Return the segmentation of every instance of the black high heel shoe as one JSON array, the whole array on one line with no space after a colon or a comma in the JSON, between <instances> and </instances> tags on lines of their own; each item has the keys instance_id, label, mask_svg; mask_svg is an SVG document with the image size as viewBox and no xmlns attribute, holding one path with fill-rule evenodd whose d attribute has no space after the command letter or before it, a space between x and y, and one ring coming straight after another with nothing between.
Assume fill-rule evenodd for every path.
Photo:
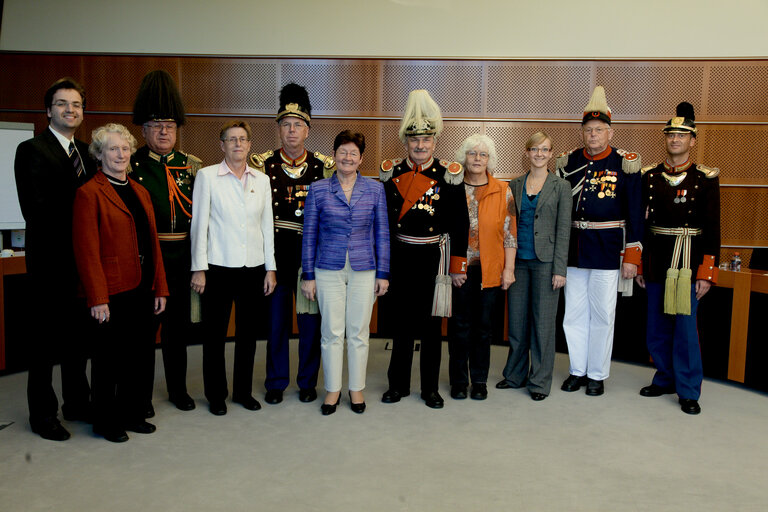
<instances>
[{"instance_id":1,"label":"black high heel shoe","mask_svg":"<svg viewBox=\"0 0 768 512\"><path fill-rule=\"evenodd\" d=\"M366 407L366 403L364 401L361 403L356 403L352 402L351 391L347 391L350 399L350 405L351 409L354 413L361 414L365 411Z\"/></svg>"},{"instance_id":2,"label":"black high heel shoe","mask_svg":"<svg viewBox=\"0 0 768 512\"><path fill-rule=\"evenodd\" d=\"M336 409L340 402L340 394L335 404L327 404L323 403L321 406L321 411L322 415L330 415L336 412Z\"/></svg>"}]
</instances>

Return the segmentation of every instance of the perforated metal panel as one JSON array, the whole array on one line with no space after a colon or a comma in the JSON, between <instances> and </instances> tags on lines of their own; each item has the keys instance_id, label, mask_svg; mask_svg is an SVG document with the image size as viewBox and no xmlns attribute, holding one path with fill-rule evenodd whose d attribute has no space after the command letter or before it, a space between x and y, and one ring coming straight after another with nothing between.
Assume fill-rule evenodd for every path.
<instances>
[{"instance_id":1,"label":"perforated metal panel","mask_svg":"<svg viewBox=\"0 0 768 512\"><path fill-rule=\"evenodd\" d=\"M268 61L263 62L241 59L231 59L215 61L199 59L183 59L181 63L181 78L180 86L187 111L191 112L210 113L230 112L234 114L276 114L278 107L276 90L278 64Z\"/></svg>"},{"instance_id":2,"label":"perforated metal panel","mask_svg":"<svg viewBox=\"0 0 768 512\"><path fill-rule=\"evenodd\" d=\"M701 163L721 169L721 179L730 182L737 180L741 182L755 182L768 180L768 126L751 126L707 126L704 137L700 137L704 142Z\"/></svg>"},{"instance_id":3,"label":"perforated metal panel","mask_svg":"<svg viewBox=\"0 0 768 512\"><path fill-rule=\"evenodd\" d=\"M739 118L746 120L764 120L768 115L768 94L766 94L766 84L768 80L768 66L765 62L741 63L712 64L709 83L703 85L709 89L709 98L707 114L711 116L726 117L730 119Z\"/></svg>"},{"instance_id":4,"label":"perforated metal panel","mask_svg":"<svg viewBox=\"0 0 768 512\"><path fill-rule=\"evenodd\" d=\"M52 56L46 55L30 57L26 55L16 55L8 54L0 56L0 68L3 78L0 82L0 108L39 109L44 109L44 94L48 87L56 80L65 76L69 76L83 83L82 66L78 58L71 56ZM86 89L88 109L93 102L86 83Z\"/></svg>"},{"instance_id":5,"label":"perforated metal panel","mask_svg":"<svg viewBox=\"0 0 768 512\"><path fill-rule=\"evenodd\" d=\"M85 86L88 97L88 109L93 108L104 111L117 111L132 112L134 101L141 81L145 74L153 70L162 69L168 72L178 84L179 83L178 60L171 58L152 58L104 56L94 56L84 63Z\"/></svg>"},{"instance_id":6,"label":"perforated metal panel","mask_svg":"<svg viewBox=\"0 0 768 512\"><path fill-rule=\"evenodd\" d=\"M447 63L401 62L384 62L383 69L383 92L382 111L386 114L402 114L409 92L415 89L427 89L440 107L444 115L475 116L482 111L482 65L478 63Z\"/></svg>"},{"instance_id":7,"label":"perforated metal panel","mask_svg":"<svg viewBox=\"0 0 768 512\"><path fill-rule=\"evenodd\" d=\"M597 63L595 73L595 85L601 85L605 87L608 104L612 110L613 119L668 119L674 115L676 105L682 101L689 101L698 113L702 111L702 87L704 71L704 64L698 63L693 64L679 63L669 64L623 63ZM587 104L588 96L581 108Z\"/></svg>"},{"instance_id":8,"label":"perforated metal panel","mask_svg":"<svg viewBox=\"0 0 768 512\"><path fill-rule=\"evenodd\" d=\"M326 115L341 114L345 115L366 114L378 111L380 67L377 63L364 61L313 61L309 63L287 63L281 66L280 86L290 82L298 83L307 89L314 114Z\"/></svg>"},{"instance_id":9,"label":"perforated metal panel","mask_svg":"<svg viewBox=\"0 0 768 512\"><path fill-rule=\"evenodd\" d=\"M191 118L188 124L180 129L178 148L186 152L191 153L203 160L205 166L216 164L222 161L224 156L220 146L219 133L222 125L226 122L231 121L232 117L208 117L204 118ZM251 152L262 152L279 147L276 132L276 124L273 120L261 119L244 119L251 125L252 135Z\"/></svg>"},{"instance_id":10,"label":"perforated metal panel","mask_svg":"<svg viewBox=\"0 0 768 512\"><path fill-rule=\"evenodd\" d=\"M487 64L487 116L493 117L571 118L579 116L583 110L582 98L590 92L591 67L586 64L549 64L545 63L527 64L502 62Z\"/></svg>"},{"instance_id":11,"label":"perforated metal panel","mask_svg":"<svg viewBox=\"0 0 768 512\"><path fill-rule=\"evenodd\" d=\"M762 188L721 187L721 236L723 245L752 245L751 241L757 241L768 242L768 223L765 216L768 212L768 189Z\"/></svg>"},{"instance_id":12,"label":"perforated metal panel","mask_svg":"<svg viewBox=\"0 0 768 512\"><path fill-rule=\"evenodd\" d=\"M348 130L361 133L365 136L366 145L360 170L363 175L377 176L380 162L380 151L377 122L373 121L363 121L329 120L323 119L314 121L305 145L308 150L322 153L328 156L332 156L334 139L341 131Z\"/></svg>"}]
</instances>

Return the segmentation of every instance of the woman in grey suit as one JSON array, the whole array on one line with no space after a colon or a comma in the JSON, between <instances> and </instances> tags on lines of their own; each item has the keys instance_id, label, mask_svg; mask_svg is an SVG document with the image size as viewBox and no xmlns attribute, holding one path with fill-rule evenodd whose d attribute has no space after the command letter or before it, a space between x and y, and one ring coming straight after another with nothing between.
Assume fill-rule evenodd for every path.
<instances>
[{"instance_id":1,"label":"woman in grey suit","mask_svg":"<svg viewBox=\"0 0 768 512\"><path fill-rule=\"evenodd\" d=\"M530 163L530 170L510 183L517 210L518 247L515 268L515 281L510 287L508 293L510 353L503 373L504 378L495 386L500 389L527 387L532 400L541 401L550 393L555 353L555 322L560 289L565 285L572 202L571 189L566 181L549 172L547 166L552 156L552 140L545 132L536 132L526 143L526 155Z\"/></svg>"}]
</instances>

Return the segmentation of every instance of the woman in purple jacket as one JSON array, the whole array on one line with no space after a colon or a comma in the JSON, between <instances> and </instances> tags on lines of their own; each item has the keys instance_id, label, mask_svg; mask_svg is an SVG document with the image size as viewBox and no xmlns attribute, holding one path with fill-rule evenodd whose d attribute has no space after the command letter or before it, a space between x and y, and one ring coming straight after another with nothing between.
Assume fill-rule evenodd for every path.
<instances>
[{"instance_id":1,"label":"woman in purple jacket","mask_svg":"<svg viewBox=\"0 0 768 512\"><path fill-rule=\"evenodd\" d=\"M362 134L343 131L335 139L333 148L338 170L332 177L313 183L306 199L302 254L302 293L309 300L318 300L322 321L321 328L322 334L321 345L326 395L321 411L324 416L334 413L339 402L342 384L343 346L345 335L347 339L349 382L348 386L352 411L359 413L365 412L365 404L362 391L365 386L370 320L375 297L385 294L388 287L390 250L387 209L384 188L380 182L361 176L358 170L365 147L365 139Z\"/></svg>"}]
</instances>

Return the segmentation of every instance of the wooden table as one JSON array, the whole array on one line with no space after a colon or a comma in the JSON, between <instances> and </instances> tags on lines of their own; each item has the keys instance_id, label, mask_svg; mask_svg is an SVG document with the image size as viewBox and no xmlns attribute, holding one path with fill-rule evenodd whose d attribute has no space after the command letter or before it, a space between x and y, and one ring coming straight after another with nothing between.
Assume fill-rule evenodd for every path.
<instances>
[{"instance_id":1,"label":"wooden table","mask_svg":"<svg viewBox=\"0 0 768 512\"><path fill-rule=\"evenodd\" d=\"M750 296L752 292L768 293L768 273L762 270L736 272L720 270L717 287L729 288L733 289L733 299L732 303L728 366L728 379L744 384L747 352L747 339L749 328Z\"/></svg>"},{"instance_id":2,"label":"wooden table","mask_svg":"<svg viewBox=\"0 0 768 512\"><path fill-rule=\"evenodd\" d=\"M25 257L22 251L21 255L17 255L5 258L0 258L0 370L6 369L5 346L5 316L4 293L4 276L9 275L26 274L26 268Z\"/></svg>"}]
</instances>

